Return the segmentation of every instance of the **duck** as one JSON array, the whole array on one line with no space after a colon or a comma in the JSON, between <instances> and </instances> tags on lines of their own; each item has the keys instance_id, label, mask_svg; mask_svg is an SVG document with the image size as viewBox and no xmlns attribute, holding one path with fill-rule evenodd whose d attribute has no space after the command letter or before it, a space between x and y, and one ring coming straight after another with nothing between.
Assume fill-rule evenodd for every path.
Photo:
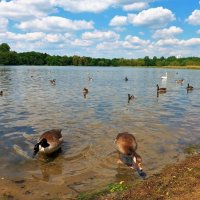
<instances>
[{"instance_id":1,"label":"duck","mask_svg":"<svg viewBox=\"0 0 200 200\"><path fill-rule=\"evenodd\" d=\"M166 93L167 92L167 88L160 88L158 84L156 85L157 87L157 93Z\"/></svg>"},{"instance_id":2,"label":"duck","mask_svg":"<svg viewBox=\"0 0 200 200\"><path fill-rule=\"evenodd\" d=\"M0 96L3 96L3 91L0 91Z\"/></svg>"},{"instance_id":3,"label":"duck","mask_svg":"<svg viewBox=\"0 0 200 200\"><path fill-rule=\"evenodd\" d=\"M127 75L125 78L125 81L128 81Z\"/></svg>"},{"instance_id":4,"label":"duck","mask_svg":"<svg viewBox=\"0 0 200 200\"><path fill-rule=\"evenodd\" d=\"M119 133L115 139L114 143L115 143L119 152L119 154L122 154L120 158L120 162L124 163L125 164L130 167L133 167L139 170L142 170L142 160L141 156L137 153L136 154L137 146L138 146L135 138L134 135L127 132L122 132L124 133Z\"/></svg>"},{"instance_id":5,"label":"duck","mask_svg":"<svg viewBox=\"0 0 200 200\"><path fill-rule=\"evenodd\" d=\"M83 91L84 98L86 98L86 96L89 92L88 88L84 88Z\"/></svg>"},{"instance_id":6,"label":"duck","mask_svg":"<svg viewBox=\"0 0 200 200\"><path fill-rule=\"evenodd\" d=\"M52 79L54 80L50 80L50 82L52 85L56 85L56 79Z\"/></svg>"},{"instance_id":7,"label":"duck","mask_svg":"<svg viewBox=\"0 0 200 200\"><path fill-rule=\"evenodd\" d=\"M162 78L160 79L167 79L167 71L165 77L164 75L160 77Z\"/></svg>"},{"instance_id":8,"label":"duck","mask_svg":"<svg viewBox=\"0 0 200 200\"><path fill-rule=\"evenodd\" d=\"M187 90L193 90L193 86L189 85L189 84L188 82Z\"/></svg>"},{"instance_id":9,"label":"duck","mask_svg":"<svg viewBox=\"0 0 200 200\"><path fill-rule=\"evenodd\" d=\"M179 79L181 80L176 80L176 83L181 84L183 84L184 80L185 79Z\"/></svg>"},{"instance_id":10,"label":"duck","mask_svg":"<svg viewBox=\"0 0 200 200\"><path fill-rule=\"evenodd\" d=\"M61 132L63 130L59 129L54 129L47 131L42 134L39 139L37 144L35 144L34 149L33 157L35 157L38 152L43 153L41 154L49 155L57 151L57 150L61 149L61 145L63 141L63 138Z\"/></svg>"},{"instance_id":11,"label":"duck","mask_svg":"<svg viewBox=\"0 0 200 200\"><path fill-rule=\"evenodd\" d=\"M88 81L93 81L93 78L89 76L88 79Z\"/></svg>"},{"instance_id":12,"label":"duck","mask_svg":"<svg viewBox=\"0 0 200 200\"><path fill-rule=\"evenodd\" d=\"M134 95L132 95L128 94L128 104L131 100L135 99Z\"/></svg>"}]
</instances>

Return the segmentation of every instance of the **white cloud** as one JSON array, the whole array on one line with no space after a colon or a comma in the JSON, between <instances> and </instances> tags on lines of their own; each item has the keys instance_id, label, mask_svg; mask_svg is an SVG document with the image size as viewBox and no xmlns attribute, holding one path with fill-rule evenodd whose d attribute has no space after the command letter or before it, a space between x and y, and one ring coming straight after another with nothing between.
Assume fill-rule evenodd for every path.
<instances>
[{"instance_id":1,"label":"white cloud","mask_svg":"<svg viewBox=\"0 0 200 200\"><path fill-rule=\"evenodd\" d=\"M116 17L112 18L109 24L111 26L122 26L127 24L127 17L125 16L117 16L119 15L115 16Z\"/></svg>"},{"instance_id":2,"label":"white cloud","mask_svg":"<svg viewBox=\"0 0 200 200\"><path fill-rule=\"evenodd\" d=\"M125 40L129 42L131 44L137 46L145 46L149 44L151 42L148 40L143 40L136 36L133 36L129 35L125 37Z\"/></svg>"},{"instance_id":3,"label":"white cloud","mask_svg":"<svg viewBox=\"0 0 200 200\"><path fill-rule=\"evenodd\" d=\"M48 13L56 12L55 11L55 10L52 6L50 1L48 0L14 0L10 1L2 0L0 3L0 12L1 17L4 17L9 19L18 20L30 18L43 17L48 15Z\"/></svg>"},{"instance_id":4,"label":"white cloud","mask_svg":"<svg viewBox=\"0 0 200 200\"><path fill-rule=\"evenodd\" d=\"M155 45L166 47L170 46L175 47L179 46L181 47L185 46L183 47L188 47L199 46L200 44L200 38L192 38L185 40L180 40L173 38L172 39L168 39L160 40L155 43Z\"/></svg>"},{"instance_id":5,"label":"white cloud","mask_svg":"<svg viewBox=\"0 0 200 200\"><path fill-rule=\"evenodd\" d=\"M150 41L148 40L143 40L138 37L129 35L127 36L126 36L124 40L119 41L119 40L111 42L105 42L105 41L101 43L98 44L96 48L99 50L105 50L105 51L113 49L122 49L126 50L127 49L136 49L134 50L139 49L143 49L143 48L148 46L150 43Z\"/></svg>"},{"instance_id":6,"label":"white cloud","mask_svg":"<svg viewBox=\"0 0 200 200\"><path fill-rule=\"evenodd\" d=\"M176 35L181 33L184 31L180 28L175 26L171 26L171 27L163 29L157 30L156 30L152 36L154 39L165 38L172 38Z\"/></svg>"},{"instance_id":7,"label":"white cloud","mask_svg":"<svg viewBox=\"0 0 200 200\"><path fill-rule=\"evenodd\" d=\"M55 6L58 6L63 8L64 10L72 12L92 12L97 13L103 11L107 9L111 6L116 4L119 3L119 0L97 0L99 1L93 0L51 0Z\"/></svg>"},{"instance_id":8,"label":"white cloud","mask_svg":"<svg viewBox=\"0 0 200 200\"><path fill-rule=\"evenodd\" d=\"M86 47L90 46L94 43L92 41L79 39L74 39L76 40L71 41L71 45L73 46Z\"/></svg>"},{"instance_id":9,"label":"white cloud","mask_svg":"<svg viewBox=\"0 0 200 200\"><path fill-rule=\"evenodd\" d=\"M1 40L16 41L25 41L23 40L29 41L33 41L40 40L44 38L45 34L41 32L28 33L22 34L10 32L6 32L4 33L0 33L0 38Z\"/></svg>"},{"instance_id":10,"label":"white cloud","mask_svg":"<svg viewBox=\"0 0 200 200\"><path fill-rule=\"evenodd\" d=\"M120 36L120 35L112 31L98 31L96 30L92 32L86 32L82 34L82 39L91 40L91 39L94 40L118 40Z\"/></svg>"},{"instance_id":11,"label":"white cloud","mask_svg":"<svg viewBox=\"0 0 200 200\"><path fill-rule=\"evenodd\" d=\"M196 25L200 25L200 10L194 10L192 13L186 20L189 24Z\"/></svg>"},{"instance_id":12,"label":"white cloud","mask_svg":"<svg viewBox=\"0 0 200 200\"><path fill-rule=\"evenodd\" d=\"M5 32L7 29L8 24L8 20L4 18L0 18L0 33L3 32Z\"/></svg>"},{"instance_id":13,"label":"white cloud","mask_svg":"<svg viewBox=\"0 0 200 200\"><path fill-rule=\"evenodd\" d=\"M129 23L130 23L136 26L147 26L151 28L157 28L166 26L168 23L176 19L173 13L169 10L162 7L158 7L156 8L151 8L147 10L144 10L137 14L129 14L128 17Z\"/></svg>"},{"instance_id":14,"label":"white cloud","mask_svg":"<svg viewBox=\"0 0 200 200\"><path fill-rule=\"evenodd\" d=\"M80 30L93 29L93 23L92 21L78 20L71 20L66 18L55 16L49 16L40 19L28 20L30 21L23 22L17 25L18 28L24 30L44 31L58 32L62 31L73 30Z\"/></svg>"},{"instance_id":15,"label":"white cloud","mask_svg":"<svg viewBox=\"0 0 200 200\"><path fill-rule=\"evenodd\" d=\"M123 6L123 10L127 11L134 10L139 11L137 10L142 10L148 7L148 3L146 2L135 2L137 3L128 4Z\"/></svg>"}]
</instances>

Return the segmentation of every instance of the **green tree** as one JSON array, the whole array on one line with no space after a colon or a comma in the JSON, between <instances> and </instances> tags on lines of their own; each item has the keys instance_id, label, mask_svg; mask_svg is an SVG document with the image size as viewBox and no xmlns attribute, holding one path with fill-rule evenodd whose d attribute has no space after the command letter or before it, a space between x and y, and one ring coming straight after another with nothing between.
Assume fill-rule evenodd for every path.
<instances>
[{"instance_id":1,"label":"green tree","mask_svg":"<svg viewBox=\"0 0 200 200\"><path fill-rule=\"evenodd\" d=\"M10 51L10 47L7 43L4 43L0 44L0 51L3 52L9 52Z\"/></svg>"}]
</instances>

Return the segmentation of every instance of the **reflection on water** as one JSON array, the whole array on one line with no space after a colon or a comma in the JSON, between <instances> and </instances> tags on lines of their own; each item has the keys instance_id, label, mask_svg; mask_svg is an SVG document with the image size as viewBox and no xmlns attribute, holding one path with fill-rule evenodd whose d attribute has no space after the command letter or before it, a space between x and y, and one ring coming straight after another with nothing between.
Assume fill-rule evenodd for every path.
<instances>
[{"instance_id":1,"label":"reflection on water","mask_svg":"<svg viewBox=\"0 0 200 200\"><path fill-rule=\"evenodd\" d=\"M200 127L199 122L200 101L199 96L200 88L199 71L193 70L181 70L137 68L127 68L67 67L44 67L17 66L15 67L0 67L0 89L5 93L0 98L0 174L6 176L21 177L58 184L65 184L77 193L81 191L95 190L106 185L111 182L125 180L134 182L140 180L139 176L132 170L125 167L120 169L117 164L117 156L113 140L119 132L127 131L135 134L138 142L138 152L143 158L145 171L149 175L158 171L164 166L181 158L183 146L198 140ZM61 128L65 142L60 155L48 162L39 158L35 159L29 158L33 152L33 147L41 133L54 128ZM157 95L156 84L167 89L167 93ZM188 81L195 89L188 94L186 89ZM127 97L129 93L134 95L135 99L127 104ZM163 81L160 76L168 71L168 79ZM90 91L85 99L83 95L84 86ZM184 84L178 84L174 81L184 77ZM56 79L56 84L52 85L49 80ZM88 81L88 76L92 77L94 81ZM123 80L127 75L128 81Z\"/></svg>"}]
</instances>

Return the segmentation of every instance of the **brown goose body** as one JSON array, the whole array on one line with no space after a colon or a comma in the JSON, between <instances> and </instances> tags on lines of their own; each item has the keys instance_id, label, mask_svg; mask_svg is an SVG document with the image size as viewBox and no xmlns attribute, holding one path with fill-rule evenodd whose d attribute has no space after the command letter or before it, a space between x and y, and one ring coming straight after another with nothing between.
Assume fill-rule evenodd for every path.
<instances>
[{"instance_id":1,"label":"brown goose body","mask_svg":"<svg viewBox=\"0 0 200 200\"><path fill-rule=\"evenodd\" d=\"M187 90L193 90L193 86L189 85L189 84L188 82Z\"/></svg>"},{"instance_id":2,"label":"brown goose body","mask_svg":"<svg viewBox=\"0 0 200 200\"><path fill-rule=\"evenodd\" d=\"M134 95L132 95L128 94L128 103L132 100L136 99L135 98Z\"/></svg>"},{"instance_id":3,"label":"brown goose body","mask_svg":"<svg viewBox=\"0 0 200 200\"><path fill-rule=\"evenodd\" d=\"M167 88L160 88L158 84L157 85L157 92L160 93L166 93L167 92Z\"/></svg>"},{"instance_id":4,"label":"brown goose body","mask_svg":"<svg viewBox=\"0 0 200 200\"><path fill-rule=\"evenodd\" d=\"M127 132L122 132L124 133L119 133L116 138L115 140L115 144L116 144L118 149L120 153L128 155L132 155L132 153L136 151L137 147L137 143L135 137L131 134L130 134Z\"/></svg>"},{"instance_id":5,"label":"brown goose body","mask_svg":"<svg viewBox=\"0 0 200 200\"><path fill-rule=\"evenodd\" d=\"M119 152L120 153L119 156L119 162L121 162L131 167L135 166L133 167L136 169L142 170L142 166L141 168L142 163L142 159L140 155L136 153L137 147L137 143L135 137L127 132L123 132L118 134L115 140L115 143ZM120 156L120 155L121 154L123 155Z\"/></svg>"},{"instance_id":6,"label":"brown goose body","mask_svg":"<svg viewBox=\"0 0 200 200\"><path fill-rule=\"evenodd\" d=\"M61 148L61 143L62 145L63 140L61 132L61 129L51 129L53 130L46 131L46 132L42 134L34 148L34 155L35 155L39 152L43 153L44 154L50 154L56 151Z\"/></svg>"}]
</instances>

